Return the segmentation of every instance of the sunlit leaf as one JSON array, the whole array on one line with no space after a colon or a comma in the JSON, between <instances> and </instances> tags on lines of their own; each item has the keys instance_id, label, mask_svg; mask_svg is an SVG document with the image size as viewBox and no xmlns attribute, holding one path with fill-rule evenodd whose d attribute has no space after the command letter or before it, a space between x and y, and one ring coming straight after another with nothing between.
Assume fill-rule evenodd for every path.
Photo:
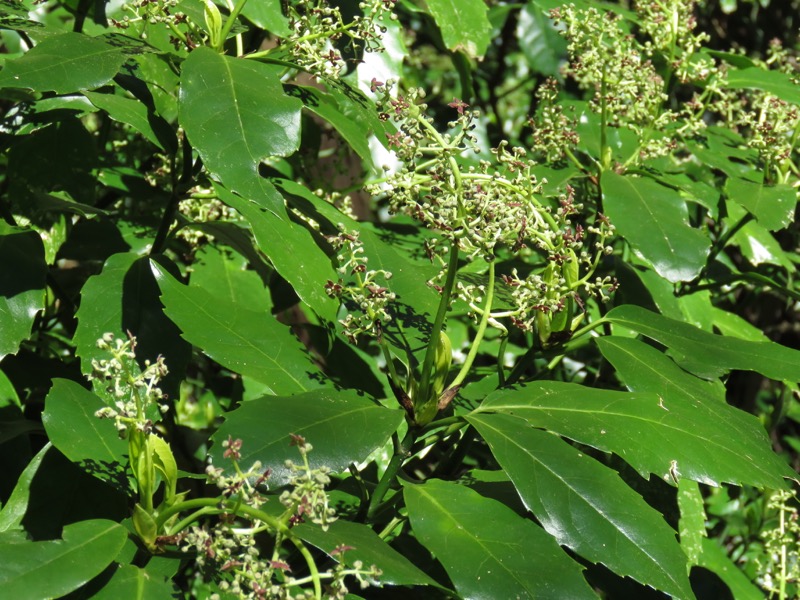
<instances>
[{"instance_id":1,"label":"sunlit leaf","mask_svg":"<svg viewBox=\"0 0 800 600\"><path fill-rule=\"evenodd\" d=\"M511 478L526 505L558 543L568 547L593 562L603 563L615 571L678 597L691 597L686 576L686 559L675 538L675 533L658 513L621 480L618 474L548 432L533 428L526 420L504 414L478 414L467 417L488 443L495 457Z\"/></svg>"}]
</instances>

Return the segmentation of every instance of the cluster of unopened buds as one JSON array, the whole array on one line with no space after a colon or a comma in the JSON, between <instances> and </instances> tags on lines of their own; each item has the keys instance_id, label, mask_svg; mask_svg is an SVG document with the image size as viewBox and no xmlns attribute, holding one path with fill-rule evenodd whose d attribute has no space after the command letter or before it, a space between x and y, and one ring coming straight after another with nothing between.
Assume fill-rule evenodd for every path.
<instances>
[{"instance_id":1,"label":"cluster of unopened buds","mask_svg":"<svg viewBox=\"0 0 800 600\"><path fill-rule=\"evenodd\" d=\"M134 16L124 16L121 20L110 19L111 24L118 29L128 29L131 25L142 22L151 25L162 25L175 34L179 26L187 26L194 28L187 14L177 9L181 3L177 0L138 0L123 4L123 10L130 11ZM190 40L188 34L180 33L181 40L176 37L171 37L171 41L177 46L181 42L186 42ZM143 39L147 39L147 34L144 30L140 35Z\"/></svg>"},{"instance_id":2,"label":"cluster of unopened buds","mask_svg":"<svg viewBox=\"0 0 800 600\"><path fill-rule=\"evenodd\" d=\"M236 508L245 506L257 509L268 499L260 492L265 491L271 473L256 462L244 472L240 467L242 440L230 437L223 442L223 457L233 462L233 474L227 476L222 468L210 466L206 470L209 481L221 491L221 505L232 507L230 513L223 513L215 524L208 526L196 525L181 533L177 539L182 551L194 554L197 567L220 578L219 587L225 594L244 599L270 598L292 600L314 596L301 590L312 581L313 576L294 577L282 545L286 540L286 533L272 530L269 524L259 520L250 510L245 517ZM281 519L288 517L289 528L307 521L326 529L336 518L336 512L330 505L325 488L331 482L327 468L311 468L307 457L313 448L301 435L291 435L291 445L297 447L302 458L301 465L288 460L286 466L291 473L287 488L278 498L287 511ZM339 562L326 571L317 572L315 577L325 582L326 598L344 599L348 593L345 579L352 576L362 588L379 584L380 570L374 565L367 567L359 560L347 565L342 556L353 547L341 545L328 553ZM258 535L267 531L276 537L271 555L267 558Z\"/></svg>"},{"instance_id":3,"label":"cluster of unopened buds","mask_svg":"<svg viewBox=\"0 0 800 600\"><path fill-rule=\"evenodd\" d=\"M381 20L397 18L391 12L397 0L365 0L358 4L362 14L354 16L351 21L346 23L343 18L339 7L331 4L328 0L316 0L309 2L300 2L292 3L287 6L291 36L281 42L289 51L296 62L312 73L338 79L345 65L345 61L336 44L346 37L350 44L359 45L367 52L382 52L381 37L386 31L386 27Z\"/></svg>"},{"instance_id":4,"label":"cluster of unopened buds","mask_svg":"<svg viewBox=\"0 0 800 600\"><path fill-rule=\"evenodd\" d=\"M498 319L505 318L519 328L530 329L537 316L561 312L568 299L577 298L578 292L603 295L616 284L610 279L591 279L602 257L611 251L606 242L614 229L602 215L593 227L572 226L571 220L583 207L574 203L574 191L570 187L556 208L542 197L542 182L536 176L536 164L525 149L502 142L492 150L492 160L468 160L468 155L479 151L473 131L479 114L461 100L455 98L449 105L456 115L449 125L450 133L439 133L427 115L423 91L414 88L394 95L394 82L373 82L373 89L378 93L381 118L392 121L398 130L388 138L402 164L398 170L370 188L373 194L387 196L391 212L406 213L442 236L425 244L429 257L443 267L431 285L441 292L446 273L444 256L455 246L468 260L481 259L491 264L498 257L515 255L538 262L543 258L546 266L522 275L516 270L501 276L513 305L489 314L489 323L504 330ZM486 291L485 285L461 278L456 285L455 292L478 316Z\"/></svg>"},{"instance_id":5,"label":"cluster of unopened buds","mask_svg":"<svg viewBox=\"0 0 800 600\"><path fill-rule=\"evenodd\" d=\"M159 403L165 398L158 384L168 373L163 357L159 357L155 362L145 361L145 367L142 371L136 361L135 351L135 337L123 340L107 332L97 343L97 347L111 355L110 359L96 359L92 361L93 373L91 377L100 384L101 390L110 405L98 410L95 416L114 419L118 431L124 436L127 430L132 427L146 433L153 427L153 422L149 417L151 406L162 413L168 411L168 406Z\"/></svg>"},{"instance_id":6,"label":"cluster of unopened buds","mask_svg":"<svg viewBox=\"0 0 800 600\"><path fill-rule=\"evenodd\" d=\"M368 269L368 260L357 232L343 232L328 239L337 251L338 269L339 277L337 281L329 280L325 285L325 291L330 296L341 300L346 307L355 311L350 311L341 322L345 334L354 344L360 334L378 335L380 326L390 321L389 305L396 297L386 285L392 276L391 272L380 269Z\"/></svg>"}]
</instances>

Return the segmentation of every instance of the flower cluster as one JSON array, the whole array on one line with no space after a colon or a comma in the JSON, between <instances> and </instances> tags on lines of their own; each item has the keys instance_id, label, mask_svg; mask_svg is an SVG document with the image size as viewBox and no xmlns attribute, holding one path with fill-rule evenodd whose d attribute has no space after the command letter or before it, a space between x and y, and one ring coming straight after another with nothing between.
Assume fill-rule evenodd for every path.
<instances>
[{"instance_id":1,"label":"flower cluster","mask_svg":"<svg viewBox=\"0 0 800 600\"><path fill-rule=\"evenodd\" d=\"M205 223L219 221L235 221L239 219L238 213L213 196L213 192L200 190L188 198L181 200L178 205L178 211L192 223ZM188 226L177 229L176 236L191 246L196 247L204 240L214 239L209 234Z\"/></svg>"},{"instance_id":2,"label":"flower cluster","mask_svg":"<svg viewBox=\"0 0 800 600\"><path fill-rule=\"evenodd\" d=\"M532 129L532 140L531 149L540 154L549 162L555 162L561 160L569 149L577 145L579 141L579 137L576 131L577 121L574 117L570 118L564 112L564 105L558 101L558 85L556 79L548 78L537 90L538 109L535 117L528 122Z\"/></svg>"},{"instance_id":3,"label":"flower cluster","mask_svg":"<svg viewBox=\"0 0 800 600\"><path fill-rule=\"evenodd\" d=\"M292 435L292 444L299 449L303 464L286 463L293 474L287 490L279 497L286 510L277 522L257 509L268 499L263 495L270 472L256 462L246 471L240 470L242 440L230 438L223 443L224 457L233 461L234 475L225 475L223 469L209 466L207 470L208 479L221 491L221 505L230 508L223 511L219 520L211 526L194 526L179 535L181 551L194 553L197 569L220 579L219 586L223 593L244 599L270 598L291 600L314 597L312 591L303 591L315 579L326 583L326 597L339 599L346 597L349 591L345 583L346 577L354 577L361 587L379 584L380 570L374 566L366 567L357 560L349 568L340 557L352 547L341 546L330 552L340 562L329 570L302 577L294 577L283 546L290 538L289 528L307 519L325 529L336 519L336 513L330 506L325 488L330 482L327 469L311 469L307 455L313 449L302 436ZM269 557L265 557L263 545L257 535L266 531L276 538Z\"/></svg>"},{"instance_id":4,"label":"flower cluster","mask_svg":"<svg viewBox=\"0 0 800 600\"><path fill-rule=\"evenodd\" d=\"M798 507L796 494L785 490L779 490L773 494L767 505L768 509L777 513L778 521L774 527L766 529L762 534L765 544L765 551L768 557L766 563L757 560L758 572L758 578L763 587L773 595L778 594L782 597L794 596L790 592L787 596L787 583L793 583L797 593L800 584L800 537L800 511Z\"/></svg>"},{"instance_id":5,"label":"flower cluster","mask_svg":"<svg viewBox=\"0 0 800 600\"><path fill-rule=\"evenodd\" d=\"M747 142L749 147L756 149L765 165L779 165L789 159L797 141L797 133L800 129L800 109L796 106L765 92L754 90L750 92L749 110L739 112L738 124L746 129L750 134Z\"/></svg>"},{"instance_id":6,"label":"flower cluster","mask_svg":"<svg viewBox=\"0 0 800 600\"><path fill-rule=\"evenodd\" d=\"M710 37L707 33L693 33L696 26L695 9L697 4L695 0L641 0L636 7L642 29L648 34L651 40L644 47L645 53L652 56L655 50L667 59L670 68L681 83L706 79L714 68L714 62L710 58L698 56L698 51Z\"/></svg>"},{"instance_id":7,"label":"flower cluster","mask_svg":"<svg viewBox=\"0 0 800 600\"><path fill-rule=\"evenodd\" d=\"M521 275L516 269L503 277L514 306L489 315L491 325L503 328L496 319L506 318L522 329L530 328L537 314L559 312L567 299L579 290L591 293L614 289L611 279L590 280L602 256L609 252L606 242L614 228L602 217L595 226L585 230L581 225L572 225L571 220L583 207L575 203L572 188L561 198L558 208L541 198L542 186L536 175L536 164L524 149L503 142L492 150L492 160L471 161L466 157L477 149L473 131L478 114L457 98L449 105L455 112L455 118L449 125L451 133L439 133L425 113L424 92L413 89L393 98L390 82L374 86L381 90L381 118L395 122L397 133L390 135L390 142L403 164L397 172L387 175L385 182L371 186L372 193L388 195L390 210L407 214L441 235L445 242L435 238L426 245L430 258L444 264L443 255L455 248L470 260L479 259L491 263L499 256L517 255L529 259L544 259L546 266ZM486 285L461 278L454 291L477 315L485 312L479 306L484 300ZM445 274L444 267L432 285L441 291Z\"/></svg>"},{"instance_id":8,"label":"flower cluster","mask_svg":"<svg viewBox=\"0 0 800 600\"><path fill-rule=\"evenodd\" d=\"M591 101L596 110L605 112L609 124L614 126L627 125L647 125L662 112L661 108L667 98L664 92L664 82L651 61L644 57L639 44L633 36L624 32L620 22L622 17L612 12L601 12L594 8L576 9L572 4L551 11L551 17L567 26L564 33L568 41L568 52L572 59L567 73L584 88L594 89L595 93Z\"/></svg>"},{"instance_id":9,"label":"flower cluster","mask_svg":"<svg viewBox=\"0 0 800 600\"><path fill-rule=\"evenodd\" d=\"M469 151L477 151L477 141L472 132L478 115L463 102L455 98L449 105L456 111L456 119L449 124L454 133L439 133L425 114L424 94L422 90L412 89L396 98L391 97L391 84L385 84L381 101L382 119L393 119L399 130L390 136L390 145L397 148L396 153L404 165L398 172L389 176L385 185L389 190L390 209L394 212L408 214L429 228L439 232L452 244L456 244L471 260L479 256L492 261L498 247L505 246L517 250L531 243L542 250L551 248L559 226L537 198L542 187L533 171L534 163L528 159L526 150L503 143L492 151L494 161L482 160L468 166L463 165L462 155ZM439 245L442 252L448 251L447 245ZM380 187L373 187L374 193L381 193Z\"/></svg>"},{"instance_id":10,"label":"flower cluster","mask_svg":"<svg viewBox=\"0 0 800 600\"><path fill-rule=\"evenodd\" d=\"M181 44L189 48L194 47L203 36L202 30L190 20L187 14L177 9L181 3L179 0L137 0L122 4L122 9L131 12L134 16L125 16L120 20L111 19L111 23L115 28L126 29L134 25L141 23L145 25L164 26L170 33L170 41L177 47ZM140 34L141 39L147 39L147 31L143 30Z\"/></svg>"},{"instance_id":11,"label":"flower cluster","mask_svg":"<svg viewBox=\"0 0 800 600\"><path fill-rule=\"evenodd\" d=\"M314 0L310 2L292 2L287 8L292 35L281 42L282 46L288 49L295 61L310 72L338 79L346 62L337 46L344 38L353 46L360 45L367 52L382 51L381 37L387 28L380 22L385 18L394 18L391 11L397 0L366 0L358 4L363 16L356 15L348 24L344 20L339 7L331 4L326 0Z\"/></svg>"},{"instance_id":12,"label":"flower cluster","mask_svg":"<svg viewBox=\"0 0 800 600\"><path fill-rule=\"evenodd\" d=\"M374 270L367 267L368 260L357 232L348 233L343 232L328 238L337 251L338 270L340 277L336 282L329 280L325 285L326 293L331 297L341 299L345 305L358 310L357 314L350 313L341 321L345 334L352 342L356 343L358 336L365 333L375 336L379 335L381 326L392 319L387 307L396 297L386 286L386 282L392 278L392 273L381 269Z\"/></svg>"},{"instance_id":13,"label":"flower cluster","mask_svg":"<svg viewBox=\"0 0 800 600\"><path fill-rule=\"evenodd\" d=\"M153 417L168 410L168 406L159 404L165 397L157 384L167 375L167 368L161 356L154 362L146 361L144 370L140 369L136 361L135 352L135 337L124 340L117 338L111 333L106 333L97 343L98 348L111 354L111 359L96 359L92 361L93 373L91 378L99 383L99 390L106 398L110 405L97 411L96 416L114 419L118 431L123 438L131 427L141 432L148 433L153 427Z\"/></svg>"},{"instance_id":14,"label":"flower cluster","mask_svg":"<svg viewBox=\"0 0 800 600\"><path fill-rule=\"evenodd\" d=\"M292 444L298 448L302 458L302 464L297 464L288 459L285 465L293 474L290 488L281 494L280 502L292 512L292 523L297 523L309 520L327 531L331 523L336 520L336 511L329 504L328 496L325 490L326 486L330 484L330 469L326 467L311 469L308 459L308 453L314 449L302 436L292 434Z\"/></svg>"}]
</instances>

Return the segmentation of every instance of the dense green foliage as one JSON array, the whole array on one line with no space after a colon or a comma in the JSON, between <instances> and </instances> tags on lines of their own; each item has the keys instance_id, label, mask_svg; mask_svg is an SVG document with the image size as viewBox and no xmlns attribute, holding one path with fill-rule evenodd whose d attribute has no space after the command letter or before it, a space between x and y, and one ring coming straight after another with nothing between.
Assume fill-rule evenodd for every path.
<instances>
[{"instance_id":1,"label":"dense green foliage","mask_svg":"<svg viewBox=\"0 0 800 600\"><path fill-rule=\"evenodd\" d=\"M800 528L795 490L800 451L797 249L796 205L800 171L800 83L792 14L767 2L597 2L445 0L244 0L0 1L3 171L0 192L0 591L9 598L394 598L791 598L800 595ZM761 31L744 47L741 30Z\"/></svg>"}]
</instances>

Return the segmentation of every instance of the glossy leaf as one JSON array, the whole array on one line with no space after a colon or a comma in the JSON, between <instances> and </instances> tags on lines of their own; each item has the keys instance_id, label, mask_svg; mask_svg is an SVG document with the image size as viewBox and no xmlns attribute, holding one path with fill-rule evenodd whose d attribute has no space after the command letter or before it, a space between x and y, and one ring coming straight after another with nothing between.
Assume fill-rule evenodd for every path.
<instances>
[{"instance_id":1,"label":"glossy leaf","mask_svg":"<svg viewBox=\"0 0 800 600\"><path fill-rule=\"evenodd\" d=\"M439 480L430 480L423 485L405 485L404 496L414 534L441 562L460 595L465 598L597 598L581 575L583 569L563 552L554 539L533 522L518 515L509 508L464 486Z\"/></svg>"},{"instance_id":2,"label":"glossy leaf","mask_svg":"<svg viewBox=\"0 0 800 600\"><path fill-rule=\"evenodd\" d=\"M644 476L654 473L669 482L682 477L713 485L725 482L745 483L775 488L786 487L782 477L793 477L793 472L782 460L773 454L761 430L754 427L752 417L721 402L706 402L648 392L627 393L556 382L533 382L525 386L499 390L489 395L476 412L498 412L524 419L532 426L544 428L576 441L620 456ZM714 461L708 461L709 452L714 454Z\"/></svg>"},{"instance_id":3,"label":"glossy leaf","mask_svg":"<svg viewBox=\"0 0 800 600\"><path fill-rule=\"evenodd\" d=\"M794 272L797 268L781 247L779 243L769 231L758 223L752 221L745 224L731 239L731 243L739 247L743 255L751 265L756 266L767 264L773 264L784 268L789 272ZM736 223L745 212L742 208L733 203L727 203L730 221Z\"/></svg>"},{"instance_id":4,"label":"glossy leaf","mask_svg":"<svg viewBox=\"0 0 800 600\"><path fill-rule=\"evenodd\" d=\"M47 270L44 248L40 236L33 231L14 228L0 222L0 358L17 352L21 343L29 337L34 320L39 311L44 308L44 296Z\"/></svg>"},{"instance_id":5,"label":"glossy leaf","mask_svg":"<svg viewBox=\"0 0 800 600\"><path fill-rule=\"evenodd\" d=\"M0 76L0 87L28 88L38 92L52 91L61 94L97 88L107 83L117 74L125 59L125 55L117 48L98 40L79 33L68 32L44 39L20 58L6 62Z\"/></svg>"},{"instance_id":6,"label":"glossy leaf","mask_svg":"<svg viewBox=\"0 0 800 600\"><path fill-rule=\"evenodd\" d=\"M225 56L205 47L200 47L191 53L182 66L180 97L180 121L194 147L211 173L220 177L231 190L248 195L258 179L257 166L262 160L271 156L285 156L295 151L299 145L301 101L284 95L277 68L259 62Z\"/></svg>"},{"instance_id":7,"label":"glossy leaf","mask_svg":"<svg viewBox=\"0 0 800 600\"><path fill-rule=\"evenodd\" d=\"M745 208L754 215L760 224L767 229L773 231L785 228L793 221L797 202L797 193L791 185L783 184L768 186L736 178L729 178L726 182L726 190L728 197Z\"/></svg>"},{"instance_id":8,"label":"glossy leaf","mask_svg":"<svg viewBox=\"0 0 800 600\"><path fill-rule=\"evenodd\" d=\"M285 37L291 34L287 18L282 12L280 0L261 0L257 2L247 2L242 9L242 15L258 26L278 36Z\"/></svg>"},{"instance_id":9,"label":"glossy leaf","mask_svg":"<svg viewBox=\"0 0 800 600\"><path fill-rule=\"evenodd\" d=\"M65 119L51 124L23 138L11 148L8 159L9 179L9 192L18 207L27 213L42 194L56 191L68 193L71 199L88 204L95 204L95 182L92 172L97 163L95 140L78 119ZM69 152L54 152L53 148L69 147ZM40 210L49 209L45 204Z\"/></svg>"},{"instance_id":10,"label":"glossy leaf","mask_svg":"<svg viewBox=\"0 0 800 600\"><path fill-rule=\"evenodd\" d=\"M428 0L427 5L430 12L440 29L445 44L450 51L460 51L471 57L482 57L485 53L491 38L491 25L487 16L487 7L483 0Z\"/></svg>"},{"instance_id":11,"label":"glossy leaf","mask_svg":"<svg viewBox=\"0 0 800 600\"><path fill-rule=\"evenodd\" d=\"M376 449L383 446L405 417L403 411L385 408L359 393L345 390L341 391L326 388L292 396L267 396L246 402L226 416L226 420L212 437L215 443L210 452L214 466L228 468L231 462L223 457L224 449L221 443L230 437L243 440L240 463L247 469L256 459L273 472L268 483L274 487L287 483L293 473L285 465L286 459L300 463L300 453L291 444L291 434L303 436L313 447L309 460L312 468L326 466L338 473L353 463L363 461Z\"/></svg>"},{"instance_id":12,"label":"glossy leaf","mask_svg":"<svg viewBox=\"0 0 800 600\"><path fill-rule=\"evenodd\" d=\"M701 541L703 551L698 565L704 567L718 575L729 588L735 600L763 600L764 592L754 585L743 571L728 556L715 539L705 538Z\"/></svg>"},{"instance_id":13,"label":"glossy leaf","mask_svg":"<svg viewBox=\"0 0 800 600\"><path fill-rule=\"evenodd\" d=\"M281 324L272 316L214 296L203 290L182 285L157 264L152 262L152 267L160 288L166 315L181 329L183 338L202 349L206 354L227 368L266 384L274 394L293 394L320 386L315 378L316 368L298 340L292 335L288 327Z\"/></svg>"},{"instance_id":14,"label":"glossy leaf","mask_svg":"<svg viewBox=\"0 0 800 600\"><path fill-rule=\"evenodd\" d=\"M118 253L108 258L101 273L92 277L83 285L82 294L85 298L77 313L78 324L74 337L76 353L81 358L81 369L84 374L92 374L92 360L105 358L105 353L97 347L97 341L106 333L112 333L118 337L123 337L125 333L122 327L123 280L129 269L138 257L132 253Z\"/></svg>"},{"instance_id":15,"label":"glossy leaf","mask_svg":"<svg viewBox=\"0 0 800 600\"><path fill-rule=\"evenodd\" d=\"M169 600L174 598L174 590L170 584L151 575L144 569L139 568L133 565L128 564L118 566L111 577L98 592L92 595L93 600L118 600L123 598L127 600Z\"/></svg>"},{"instance_id":16,"label":"glossy leaf","mask_svg":"<svg viewBox=\"0 0 800 600\"><path fill-rule=\"evenodd\" d=\"M776 96L781 99L800 106L800 91L788 74L773 70L768 70L757 66L743 69L732 69L727 74L727 86L733 89L753 89L762 90Z\"/></svg>"},{"instance_id":17,"label":"glossy leaf","mask_svg":"<svg viewBox=\"0 0 800 600\"><path fill-rule=\"evenodd\" d=\"M719 380L708 380L699 378L683 370L670 358L650 345L638 340L619 336L604 336L595 340L604 357L614 366L618 375L629 390L636 392L654 392L666 399L677 397L690 401L705 402L725 402L725 389ZM754 432L759 430L757 425Z\"/></svg>"},{"instance_id":18,"label":"glossy leaf","mask_svg":"<svg viewBox=\"0 0 800 600\"><path fill-rule=\"evenodd\" d=\"M140 101L113 94L103 94L92 92L85 92L84 94L94 106L107 112L111 119L127 124L140 133L149 141L168 153L173 154L177 151L177 139L174 132L167 123L159 116L148 110L147 106Z\"/></svg>"},{"instance_id":19,"label":"glossy leaf","mask_svg":"<svg viewBox=\"0 0 800 600\"><path fill-rule=\"evenodd\" d=\"M239 255L223 248L207 246L198 251L195 264L193 262L189 286L205 290L215 296L253 311L269 314L272 306L268 291L259 275L254 271L246 268L248 263Z\"/></svg>"},{"instance_id":20,"label":"glossy leaf","mask_svg":"<svg viewBox=\"0 0 800 600\"><path fill-rule=\"evenodd\" d=\"M0 513L0 531L23 530L32 539L53 539L59 536L65 525L88 519L105 519L120 521L130 515L125 494L92 476L70 461L48 441L29 463L16 483L10 497Z\"/></svg>"},{"instance_id":21,"label":"glossy leaf","mask_svg":"<svg viewBox=\"0 0 800 600\"><path fill-rule=\"evenodd\" d=\"M382 540L372 529L365 525L340 519L331 524L328 531L323 531L319 526L307 524L299 524L292 531L305 541L312 544L336 560L352 567L355 561L360 561L366 566L375 565L382 571L380 582L384 585L415 585L438 586L436 582L407 559ZM343 546L349 548L343 553L333 552L338 548Z\"/></svg>"},{"instance_id":22,"label":"glossy leaf","mask_svg":"<svg viewBox=\"0 0 800 600\"><path fill-rule=\"evenodd\" d=\"M609 312L606 317L610 322L635 331L659 342L693 363L724 371L737 369L758 372L767 377L777 380L796 381L800 368L800 351L783 346L773 342L756 342L708 333L688 324L674 320L632 305L618 307Z\"/></svg>"},{"instance_id":23,"label":"glossy leaf","mask_svg":"<svg viewBox=\"0 0 800 600\"><path fill-rule=\"evenodd\" d=\"M270 260L275 268L292 286L299 297L321 317L335 323L339 304L325 293L325 281L337 278L329 258L316 243L308 229L290 219L286 211L284 200L269 181L262 179L259 184L264 193L247 200L219 186L214 186L221 200L236 210L250 223L259 248Z\"/></svg>"},{"instance_id":24,"label":"glossy leaf","mask_svg":"<svg viewBox=\"0 0 800 600\"><path fill-rule=\"evenodd\" d=\"M688 214L685 202L677 192L663 186L648 178L632 178L609 172L603 174L603 210L616 228L618 233L629 242L637 254L649 263L661 276L674 283L693 279L704 265L710 248L710 241L702 232L691 227L688 222Z\"/></svg>"},{"instance_id":25,"label":"glossy leaf","mask_svg":"<svg viewBox=\"0 0 800 600\"><path fill-rule=\"evenodd\" d=\"M125 488L124 466L127 462L126 456L128 449L127 441L121 440L112 420L98 418L94 413L106 405L99 397L73 381L62 379L55 379L46 399L42 420L50 440L66 457L89 473L105 481L115 481Z\"/></svg>"},{"instance_id":26,"label":"glossy leaf","mask_svg":"<svg viewBox=\"0 0 800 600\"><path fill-rule=\"evenodd\" d=\"M687 578L686 558L675 538L675 532L668 526L663 517L622 481L618 474L546 431L536 429L523 419L503 414L472 414L468 420L488 443L494 456L509 475L526 505L558 543L568 547L592 562L604 564L615 572L679 597L692 597Z\"/></svg>"},{"instance_id":27,"label":"glossy leaf","mask_svg":"<svg viewBox=\"0 0 800 600\"><path fill-rule=\"evenodd\" d=\"M159 291L151 270L149 257L140 257L134 253L121 253L109 257L102 272L88 281L83 288L84 299L77 314L79 324L75 339L82 370L87 375L92 373L92 360L108 358L107 353L97 347L97 341L107 332L124 339L130 334L136 337L136 355L140 365L146 360L154 361L160 356L164 356L169 372L159 386L169 395L175 396L186 365L189 361L191 349L179 335L177 328L164 314L159 297ZM159 260L164 270L177 271L175 265L163 256L156 256L151 260ZM103 398L102 388L95 383L95 390Z\"/></svg>"},{"instance_id":28,"label":"glossy leaf","mask_svg":"<svg viewBox=\"0 0 800 600\"><path fill-rule=\"evenodd\" d=\"M690 564L698 564L702 551L703 540L706 535L704 503L702 494L697 483L686 479L681 479L678 483L678 506L680 514L679 531L681 547L688 558Z\"/></svg>"},{"instance_id":29,"label":"glossy leaf","mask_svg":"<svg viewBox=\"0 0 800 600\"><path fill-rule=\"evenodd\" d=\"M39 598L60 597L79 587L101 572L112 561L124 544L127 537L127 530L119 524L105 520L87 520L64 527L62 540L31 542L8 533L0 534L0 589L10 598Z\"/></svg>"},{"instance_id":30,"label":"glossy leaf","mask_svg":"<svg viewBox=\"0 0 800 600\"><path fill-rule=\"evenodd\" d=\"M566 42L553 25L551 20L544 10L535 2L531 2L524 5L519 14L517 33L520 45L529 65L543 75L556 76L559 71L560 65L566 54Z\"/></svg>"},{"instance_id":31,"label":"glossy leaf","mask_svg":"<svg viewBox=\"0 0 800 600\"><path fill-rule=\"evenodd\" d=\"M313 87L294 85L289 85L285 88L288 95L300 99L307 110L330 123L359 156L367 168L371 167L372 157L369 145L369 137L372 133L369 127L369 123L358 119L354 119L344 113L334 97Z\"/></svg>"}]
</instances>

